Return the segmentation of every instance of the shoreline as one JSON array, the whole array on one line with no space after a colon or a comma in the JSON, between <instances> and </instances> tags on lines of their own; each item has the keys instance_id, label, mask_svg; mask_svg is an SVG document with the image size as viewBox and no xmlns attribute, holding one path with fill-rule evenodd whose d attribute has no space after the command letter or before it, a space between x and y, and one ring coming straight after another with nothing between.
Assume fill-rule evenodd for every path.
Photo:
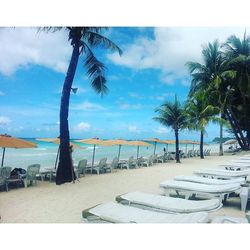
<instances>
[{"instance_id":1,"label":"shoreline","mask_svg":"<svg viewBox=\"0 0 250 250\"><path fill-rule=\"evenodd\" d=\"M162 192L158 185L161 181L173 179L177 175L191 175L193 170L205 168L216 168L220 164L225 163L242 155L247 154L247 152L242 152L235 155L228 155L220 156L214 155L208 156L202 159L196 157L183 159L181 164L177 164L173 161L157 164L151 167L145 167L137 169L125 170L116 170L111 173L96 175L86 175L75 182L75 184L69 183L58 186L47 181L38 181L37 186L32 186L28 188L19 188L0 193L0 214L2 223L80 223L82 210L86 209L101 203L110 201L114 201L116 196L133 191L141 191L156 194L161 194ZM224 215L240 217L245 217L245 213L240 210L240 197L231 197L221 209L210 213L210 217L218 215Z\"/></svg>"}]
</instances>

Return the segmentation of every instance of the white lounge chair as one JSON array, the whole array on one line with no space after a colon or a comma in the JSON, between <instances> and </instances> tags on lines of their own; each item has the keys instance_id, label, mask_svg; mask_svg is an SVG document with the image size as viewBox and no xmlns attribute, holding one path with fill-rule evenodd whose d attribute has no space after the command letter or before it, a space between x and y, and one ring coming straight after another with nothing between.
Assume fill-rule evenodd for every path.
<instances>
[{"instance_id":1,"label":"white lounge chair","mask_svg":"<svg viewBox=\"0 0 250 250\"><path fill-rule=\"evenodd\" d=\"M180 176L175 176L174 179L176 181L185 181L199 183L210 185L221 185L237 183L240 184L245 184L246 182L245 178L238 178L225 180L223 179L216 179L204 177L198 176L194 176L178 175Z\"/></svg>"},{"instance_id":2,"label":"white lounge chair","mask_svg":"<svg viewBox=\"0 0 250 250\"><path fill-rule=\"evenodd\" d=\"M198 183L189 182L185 181L179 181L169 180L160 183L160 187L164 190L165 195L169 193L169 191L174 190L176 191L177 195L183 194L187 198L191 197L192 196L199 195L211 198L212 197L218 197L222 201L223 197L225 202L229 195L229 194L237 191L241 192L241 187L239 183L220 185L210 185Z\"/></svg>"},{"instance_id":3,"label":"white lounge chair","mask_svg":"<svg viewBox=\"0 0 250 250\"><path fill-rule=\"evenodd\" d=\"M153 211L149 211L144 209L128 206L113 202L108 202L110 203L101 204L89 209L83 211L82 214L83 220L86 222L100 222L104 221L114 223L205 223L209 222L208 213L206 212L201 212L186 214L170 214L159 212Z\"/></svg>"},{"instance_id":4,"label":"white lounge chair","mask_svg":"<svg viewBox=\"0 0 250 250\"><path fill-rule=\"evenodd\" d=\"M249 199L250 199L250 190L249 185L243 185L242 190L240 194L241 204L241 209L242 211L246 211L247 204Z\"/></svg>"},{"instance_id":5,"label":"white lounge chair","mask_svg":"<svg viewBox=\"0 0 250 250\"><path fill-rule=\"evenodd\" d=\"M131 192L116 197L116 201L125 205L128 205L149 210L162 212L169 213L190 213L204 211L213 211L218 209L222 207L222 203L219 199L201 200L187 200L179 198L168 197L160 195L151 194L142 192Z\"/></svg>"},{"instance_id":6,"label":"white lounge chair","mask_svg":"<svg viewBox=\"0 0 250 250\"><path fill-rule=\"evenodd\" d=\"M211 223L221 223L219 224L223 223L221 224L229 223L233 223L237 224L248 223L248 220L245 218L234 217L228 216L217 216L211 220Z\"/></svg>"},{"instance_id":7,"label":"white lounge chair","mask_svg":"<svg viewBox=\"0 0 250 250\"><path fill-rule=\"evenodd\" d=\"M218 166L225 168L227 170L247 170L249 168L250 170L250 164L244 163L240 163L230 162L232 163L228 163L220 165Z\"/></svg>"},{"instance_id":8,"label":"white lounge chair","mask_svg":"<svg viewBox=\"0 0 250 250\"><path fill-rule=\"evenodd\" d=\"M225 179L230 179L237 178L241 177L246 179L249 174L250 174L250 170L242 170L238 171L222 169L204 169L200 170L196 170L193 172L195 175L209 177Z\"/></svg>"}]
</instances>

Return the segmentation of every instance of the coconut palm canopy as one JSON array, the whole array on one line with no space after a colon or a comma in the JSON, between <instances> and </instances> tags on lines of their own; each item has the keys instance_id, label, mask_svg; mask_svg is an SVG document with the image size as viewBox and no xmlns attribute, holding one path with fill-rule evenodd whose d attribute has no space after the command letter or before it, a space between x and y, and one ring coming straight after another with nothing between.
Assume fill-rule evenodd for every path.
<instances>
[{"instance_id":1,"label":"coconut palm canopy","mask_svg":"<svg viewBox=\"0 0 250 250\"><path fill-rule=\"evenodd\" d=\"M2 159L1 166L3 166L5 153L5 148L36 148L37 146L36 144L25 140L9 136L10 135L0 135L0 147L4 148L3 149Z\"/></svg>"}]
</instances>

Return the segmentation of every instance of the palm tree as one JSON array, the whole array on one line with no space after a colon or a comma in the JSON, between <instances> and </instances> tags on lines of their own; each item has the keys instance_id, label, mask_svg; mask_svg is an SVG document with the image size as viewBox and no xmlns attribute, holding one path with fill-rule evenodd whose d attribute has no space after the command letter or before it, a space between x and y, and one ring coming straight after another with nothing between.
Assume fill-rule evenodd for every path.
<instances>
[{"instance_id":1,"label":"palm tree","mask_svg":"<svg viewBox=\"0 0 250 250\"><path fill-rule=\"evenodd\" d=\"M192 95L194 96L188 100L186 104L185 110L186 110L188 117L188 125L189 129L194 130L199 130L200 132L200 159L204 159L203 147L204 143L204 134L207 133L205 129L209 122L210 121L217 121L220 119L216 117L215 117L220 111L220 109L209 104L208 103L208 98L207 93L209 92L202 91L198 91Z\"/></svg>"},{"instance_id":2,"label":"palm tree","mask_svg":"<svg viewBox=\"0 0 250 250\"><path fill-rule=\"evenodd\" d=\"M180 163L179 146L179 130L186 128L186 115L183 108L181 104L177 99L177 96L175 96L175 100L174 103L168 102L163 103L160 107L155 109L155 112L157 112L159 116L157 117L152 118L165 126L170 127L174 130L176 142L176 163Z\"/></svg>"},{"instance_id":3,"label":"palm tree","mask_svg":"<svg viewBox=\"0 0 250 250\"><path fill-rule=\"evenodd\" d=\"M235 89L235 93L232 102L230 106L227 110L229 116L233 122L233 128L237 134L238 133L241 140L240 143L242 144L244 149L248 149L250 145L250 95L250 36L246 37L246 31L242 40L238 38L234 35L229 37L223 47L225 51L224 56L227 63L228 68L236 73L236 75L231 87ZM242 131L246 131L247 137L247 141L242 132Z\"/></svg>"},{"instance_id":4,"label":"palm tree","mask_svg":"<svg viewBox=\"0 0 250 250\"><path fill-rule=\"evenodd\" d=\"M212 43L208 43L207 47L204 47L202 51L204 65L196 62L190 62L186 63L187 66L192 77L192 80L190 88L189 97L191 97L198 91L209 91L214 94L212 94L207 97L212 106L216 106L221 108L220 112L222 120L224 116L224 107L222 104L223 98L220 94L224 95L225 92L221 92L217 91L216 93L218 98L214 98L215 90L217 90L223 86L223 72L225 75L225 63L223 59L222 52L220 49L220 45L217 39ZM223 155L223 121L220 124L220 155Z\"/></svg>"},{"instance_id":5,"label":"palm tree","mask_svg":"<svg viewBox=\"0 0 250 250\"><path fill-rule=\"evenodd\" d=\"M59 185L68 182L74 181L75 178L72 164L70 156L70 152L69 141L70 139L68 121L69 108L70 94L78 62L80 56L82 56L84 60L84 65L87 71L87 74L91 81L91 84L93 88L97 93L102 95L107 93L108 89L106 85L105 70L104 64L97 59L91 49L99 46L112 51L118 51L121 56L122 50L110 40L100 33L107 28L95 27L66 27L64 28L44 28L41 30L54 32L62 29L68 31L68 39L72 47L72 53L70 61L64 82L61 99L60 112L60 150L59 163L56 176L56 184Z\"/></svg>"}]
</instances>

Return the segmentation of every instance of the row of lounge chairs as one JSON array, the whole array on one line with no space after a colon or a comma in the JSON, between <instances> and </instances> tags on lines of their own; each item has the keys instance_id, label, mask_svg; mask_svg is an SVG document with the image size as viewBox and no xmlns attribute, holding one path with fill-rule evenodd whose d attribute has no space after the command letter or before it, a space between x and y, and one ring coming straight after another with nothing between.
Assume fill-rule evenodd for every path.
<instances>
[{"instance_id":1,"label":"row of lounge chairs","mask_svg":"<svg viewBox=\"0 0 250 250\"><path fill-rule=\"evenodd\" d=\"M14 185L23 186L27 187L33 184L36 184L37 182L37 175L39 175L40 168L40 164L32 164L27 167L27 170L25 174L22 174L17 172L15 175L11 176L12 168L8 166L1 167L0 170L0 186L5 188L4 189L7 191L9 190L9 186Z\"/></svg>"},{"instance_id":2,"label":"row of lounge chairs","mask_svg":"<svg viewBox=\"0 0 250 250\"><path fill-rule=\"evenodd\" d=\"M239 170L215 169L208 170L199 170L195 171L193 176L177 176L172 180L162 181L159 188L163 189L165 196L145 193L141 192L133 192L117 196L115 202L110 202L98 205L94 207L87 209L82 212L82 217L84 221L91 222L132 223L205 223L209 222L216 223L247 223L250 219L250 211L246 215L247 219L227 216L218 216L214 218L210 218L208 212L214 211L220 209L224 203L231 194L239 195L241 199L241 208L245 211L243 194L245 189L249 192L247 185L247 177L250 173L249 169ZM188 200L179 198L183 193L185 198L202 198L207 200ZM170 190L174 190L178 197L165 197L170 194ZM241 159L247 162L250 161L250 156L249 159Z\"/></svg>"}]
</instances>

